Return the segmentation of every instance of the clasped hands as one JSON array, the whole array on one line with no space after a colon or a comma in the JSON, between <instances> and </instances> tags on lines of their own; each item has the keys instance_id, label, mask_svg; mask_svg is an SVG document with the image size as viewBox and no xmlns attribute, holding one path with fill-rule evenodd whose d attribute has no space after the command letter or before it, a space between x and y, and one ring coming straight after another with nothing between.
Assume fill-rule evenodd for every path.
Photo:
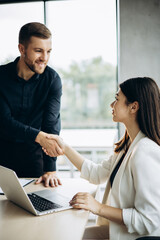
<instances>
[{"instance_id":1,"label":"clasped hands","mask_svg":"<svg viewBox=\"0 0 160 240\"><path fill-rule=\"evenodd\" d=\"M40 132L37 136L35 141L40 144L44 152L51 157L56 157L64 154L63 151L63 144L60 142L62 141L60 137L58 135L43 133L45 132Z\"/></svg>"}]
</instances>

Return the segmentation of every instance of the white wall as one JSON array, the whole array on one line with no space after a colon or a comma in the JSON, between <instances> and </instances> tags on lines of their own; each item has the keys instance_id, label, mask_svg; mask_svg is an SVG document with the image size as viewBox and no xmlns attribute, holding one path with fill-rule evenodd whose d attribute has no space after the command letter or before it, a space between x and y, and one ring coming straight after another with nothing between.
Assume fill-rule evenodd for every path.
<instances>
[{"instance_id":1,"label":"white wall","mask_svg":"<svg viewBox=\"0 0 160 240\"><path fill-rule=\"evenodd\" d=\"M154 78L160 86L160 0L119 0L119 29L120 33L119 38L119 82L123 81L128 78L138 76L146 76Z\"/></svg>"},{"instance_id":2,"label":"white wall","mask_svg":"<svg viewBox=\"0 0 160 240\"><path fill-rule=\"evenodd\" d=\"M127 79L132 77L143 76L147 76L155 79L160 87L160 0L118 0L118 30L119 34L118 39L119 43L118 54L118 81L121 82ZM122 135L124 129L120 125L121 135Z\"/></svg>"}]
</instances>

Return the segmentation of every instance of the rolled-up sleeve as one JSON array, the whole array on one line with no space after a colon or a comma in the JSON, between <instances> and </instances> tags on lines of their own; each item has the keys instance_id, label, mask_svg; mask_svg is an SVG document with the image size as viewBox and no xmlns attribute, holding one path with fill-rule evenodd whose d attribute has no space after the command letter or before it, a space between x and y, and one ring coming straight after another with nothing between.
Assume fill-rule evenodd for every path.
<instances>
[{"instance_id":1,"label":"rolled-up sleeve","mask_svg":"<svg viewBox=\"0 0 160 240\"><path fill-rule=\"evenodd\" d=\"M104 160L101 164L97 164L91 161L92 160L85 159L82 166L81 171L81 177L84 178L90 182L94 184L100 184L105 182L108 178L108 176L110 172L111 167L113 163L113 156L111 156L108 160Z\"/></svg>"}]
</instances>

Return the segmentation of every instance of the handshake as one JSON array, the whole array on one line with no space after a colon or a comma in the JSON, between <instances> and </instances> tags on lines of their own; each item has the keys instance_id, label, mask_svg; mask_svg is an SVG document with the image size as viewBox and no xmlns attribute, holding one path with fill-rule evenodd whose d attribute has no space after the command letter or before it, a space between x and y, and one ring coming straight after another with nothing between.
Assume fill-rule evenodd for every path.
<instances>
[{"instance_id":1,"label":"handshake","mask_svg":"<svg viewBox=\"0 0 160 240\"><path fill-rule=\"evenodd\" d=\"M62 139L62 138L57 135L52 134L48 134L44 132L40 131L35 140L35 142L39 143L41 146L44 152L51 157L56 157L60 155L63 155L65 150L65 144Z\"/></svg>"}]
</instances>

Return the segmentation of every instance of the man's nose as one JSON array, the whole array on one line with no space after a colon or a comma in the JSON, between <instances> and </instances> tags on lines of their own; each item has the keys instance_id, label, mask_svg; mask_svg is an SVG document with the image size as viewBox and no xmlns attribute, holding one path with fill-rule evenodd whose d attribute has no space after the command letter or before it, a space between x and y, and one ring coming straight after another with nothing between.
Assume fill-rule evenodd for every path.
<instances>
[{"instance_id":1,"label":"man's nose","mask_svg":"<svg viewBox=\"0 0 160 240\"><path fill-rule=\"evenodd\" d=\"M43 52L41 56L41 58L43 61L47 61L48 59L48 53L47 52Z\"/></svg>"}]
</instances>

